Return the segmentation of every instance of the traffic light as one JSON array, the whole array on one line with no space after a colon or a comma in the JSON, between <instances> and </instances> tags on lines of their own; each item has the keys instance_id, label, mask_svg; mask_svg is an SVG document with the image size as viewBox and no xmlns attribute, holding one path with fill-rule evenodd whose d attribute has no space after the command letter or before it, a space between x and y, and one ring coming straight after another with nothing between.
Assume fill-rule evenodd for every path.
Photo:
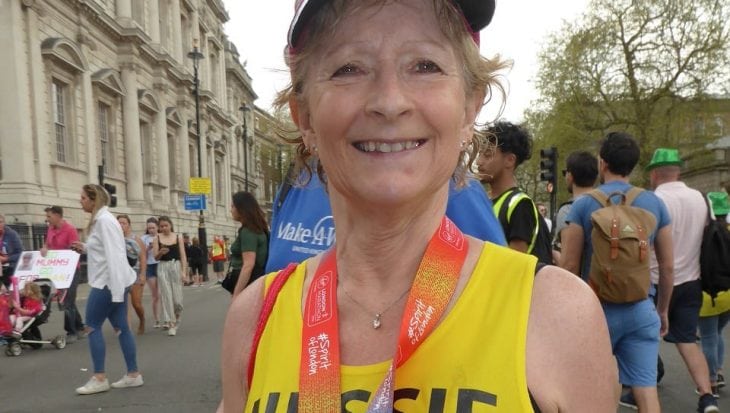
<instances>
[{"instance_id":1,"label":"traffic light","mask_svg":"<svg viewBox=\"0 0 730 413\"><path fill-rule=\"evenodd\" d=\"M110 197L110 201L109 206L112 207L116 207L117 205L116 188L116 186L111 184L106 183L102 185L108 193Z\"/></svg>"},{"instance_id":2,"label":"traffic light","mask_svg":"<svg viewBox=\"0 0 730 413\"><path fill-rule=\"evenodd\" d=\"M557 165L558 151L556 147L548 147L550 148L541 149L540 153L541 157L540 168L541 169L540 178L542 181L546 181L550 183L555 187L557 183Z\"/></svg>"}]
</instances>

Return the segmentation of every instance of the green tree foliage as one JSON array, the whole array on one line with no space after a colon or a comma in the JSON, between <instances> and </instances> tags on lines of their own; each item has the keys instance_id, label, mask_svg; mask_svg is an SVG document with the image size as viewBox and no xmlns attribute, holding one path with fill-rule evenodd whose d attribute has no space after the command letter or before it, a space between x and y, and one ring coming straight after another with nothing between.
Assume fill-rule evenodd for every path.
<instances>
[{"instance_id":1,"label":"green tree foliage","mask_svg":"<svg viewBox=\"0 0 730 413\"><path fill-rule=\"evenodd\" d=\"M609 131L623 130L635 135L642 148L641 167L645 164L657 146L683 146L692 138L689 111L696 110L699 102L712 93L721 93L728 84L730 61L730 3L724 0L594 0L580 20L564 25L562 29L552 35L540 56L540 68L536 84L541 96L536 109L526 114L526 118L536 136L541 137L540 146L558 145L563 160L572 150L596 148L599 139Z\"/></svg>"}]
</instances>

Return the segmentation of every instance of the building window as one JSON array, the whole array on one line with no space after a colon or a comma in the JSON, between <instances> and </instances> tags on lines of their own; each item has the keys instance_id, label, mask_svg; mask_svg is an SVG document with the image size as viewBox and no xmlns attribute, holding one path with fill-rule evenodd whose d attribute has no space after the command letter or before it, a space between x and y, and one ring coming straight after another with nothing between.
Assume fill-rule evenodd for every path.
<instances>
[{"instance_id":1,"label":"building window","mask_svg":"<svg viewBox=\"0 0 730 413\"><path fill-rule=\"evenodd\" d=\"M104 167L104 173L107 174L112 170L111 165L113 161L112 149L112 145L110 141L110 117L111 107L102 102L98 102L98 127L100 143L101 157L101 161Z\"/></svg>"},{"instance_id":2,"label":"building window","mask_svg":"<svg viewBox=\"0 0 730 413\"><path fill-rule=\"evenodd\" d=\"M52 83L52 93L53 115L55 132L56 158L58 162L67 163L68 136L66 111L68 94L68 85L54 79Z\"/></svg>"}]
</instances>

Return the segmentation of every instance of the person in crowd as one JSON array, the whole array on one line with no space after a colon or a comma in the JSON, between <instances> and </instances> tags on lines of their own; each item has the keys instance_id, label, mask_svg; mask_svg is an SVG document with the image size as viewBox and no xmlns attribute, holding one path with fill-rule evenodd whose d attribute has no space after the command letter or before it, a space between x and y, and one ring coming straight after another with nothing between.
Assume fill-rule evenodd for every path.
<instances>
[{"instance_id":1,"label":"person in crowd","mask_svg":"<svg viewBox=\"0 0 730 413\"><path fill-rule=\"evenodd\" d=\"M192 245L190 237L187 233L183 233L183 243L186 254L187 260L188 260L187 264L187 270L184 276L183 286L190 286L194 284L192 280L191 267L191 253Z\"/></svg>"},{"instance_id":2,"label":"person in crowd","mask_svg":"<svg viewBox=\"0 0 730 413\"><path fill-rule=\"evenodd\" d=\"M495 74L506 66L498 59L481 58L475 38L492 17L494 1L418 0L378 1L333 0L329 1L300 1L290 30L288 62L293 83L276 98L279 107L289 103L293 119L301 134L297 149L300 166L314 162L329 195L337 241L328 251L298 265L289 278L261 277L234 298L225 323L222 350L223 412L277 411L293 405L300 412L337 412L370 402L372 411L456 411L479 405L507 412L542 411L616 412L617 378L606 325L596 297L584 283L555 266L539 267L536 258L464 235L445 215L451 178L463 187L469 160L476 154L474 123L487 95L497 86ZM263 314L264 290L277 284L267 302L272 304ZM474 320L489 328L475 328Z\"/></svg>"},{"instance_id":3,"label":"person in crowd","mask_svg":"<svg viewBox=\"0 0 730 413\"><path fill-rule=\"evenodd\" d=\"M203 277L204 265L207 265L207 254L201 246L198 237L193 237L189 251L185 251L188 258L190 269L189 271L192 277L193 285L199 287L203 287Z\"/></svg>"},{"instance_id":4,"label":"person in crowd","mask_svg":"<svg viewBox=\"0 0 730 413\"><path fill-rule=\"evenodd\" d=\"M186 272L187 260L181 236L175 233L171 219L166 216L159 216L159 232L152 244L155 258L159 261L158 268L158 287L162 305L161 320L163 324L163 328L167 329L169 336L176 336L179 322L183 308L183 294L182 290L183 276Z\"/></svg>"},{"instance_id":5,"label":"person in crowd","mask_svg":"<svg viewBox=\"0 0 730 413\"><path fill-rule=\"evenodd\" d=\"M665 341L675 344L694 382L701 399L713 400L708 366L700 347L696 341L700 309L702 305L702 288L700 278L700 249L708 214L706 202L700 192L687 186L680 178L682 162L678 150L670 148L657 148L646 168L650 176L650 184L658 198L662 200L666 206L671 220L674 276L673 288L668 311L669 330L664 337ZM654 254L651 254L651 275L653 284L659 283L659 265ZM718 411L716 403L707 404L700 400L704 411Z\"/></svg>"},{"instance_id":6,"label":"person in crowd","mask_svg":"<svg viewBox=\"0 0 730 413\"><path fill-rule=\"evenodd\" d=\"M719 388L725 386L725 380L722 370L725 348L723 334L723 330L730 320L730 291L721 291L713 301L707 293L703 292L702 305L700 310L699 327L701 347L708 365L710 382L713 394L718 394ZM727 223L727 218L730 213L730 201L726 192L709 192L707 196L711 209L717 221ZM730 224L727 229L730 230Z\"/></svg>"},{"instance_id":7,"label":"person in crowd","mask_svg":"<svg viewBox=\"0 0 730 413\"><path fill-rule=\"evenodd\" d=\"M126 249L128 260L135 261L131 265L137 275L136 279L130 290L130 299L131 309L136 313L138 320L138 325L137 334L142 335L145 331L145 316L144 307L142 302L144 287L146 279L146 262L147 252L143 241L136 235L132 233L130 216L123 214L118 214L117 218L124 234ZM128 319L131 319L131 311Z\"/></svg>"},{"instance_id":8,"label":"person in crowd","mask_svg":"<svg viewBox=\"0 0 730 413\"><path fill-rule=\"evenodd\" d=\"M83 211L92 214L86 229L86 243L76 241L72 243L71 248L80 253L86 253L88 261L88 283L90 288L87 300L86 317L88 338L94 374L86 384L76 389L77 394L88 395L107 391L111 388L105 372L105 342L102 330L103 322L108 319L117 335L125 362L127 373L119 380L111 384L112 388L140 387L144 382L137 365L135 339L128 325L127 314L128 290L137 277L134 271L128 264L124 236L120 225L108 208L110 196L102 186L94 184L83 185L80 197L80 203Z\"/></svg>"},{"instance_id":9,"label":"person in crowd","mask_svg":"<svg viewBox=\"0 0 730 413\"><path fill-rule=\"evenodd\" d=\"M649 243L655 248L659 267L658 296L656 308L653 299L654 289L650 288L646 298L626 303L617 303L601 300L611 337L613 350L618 362L620 383L631 388L640 412L660 412L657 390L657 363L659 348L659 338L667 333L668 327L667 317L673 282L671 219L663 202L651 191L642 191L635 199L631 205L649 212L654 218L654 228L646 228ZM562 230L562 243L561 266L578 275L588 282L593 251L591 234L593 225L591 218L592 213L603 207L593 196L584 196L575 200L567 217L568 226ZM598 168L602 184L597 189L608 196L618 192L625 194L632 188L628 177L639 160L640 152L637 142L631 135L621 132L611 132L601 141ZM647 289L652 284L647 276Z\"/></svg>"},{"instance_id":10,"label":"person in crowd","mask_svg":"<svg viewBox=\"0 0 730 413\"><path fill-rule=\"evenodd\" d=\"M11 282L11 277L14 273L15 268L23 250L23 247L19 236L16 231L6 225L4 214L0 214L0 264L2 267L2 274L0 277L0 281L6 288L10 286Z\"/></svg>"},{"instance_id":11,"label":"person in crowd","mask_svg":"<svg viewBox=\"0 0 730 413\"><path fill-rule=\"evenodd\" d=\"M41 256L46 257L48 250L67 250L71 248L72 243L79 240L78 232L72 224L63 218L63 208L59 206L55 206L46 207L45 211L48 227L43 247L40 249ZM71 343L80 338L85 337L84 332L84 324L79 310L76 305L76 298L79 281L78 274L75 274L68 289L65 290L60 304L64 312L64 329L66 332L66 342Z\"/></svg>"},{"instance_id":12,"label":"person in crowd","mask_svg":"<svg viewBox=\"0 0 730 413\"><path fill-rule=\"evenodd\" d=\"M8 290L4 284L0 283L0 344L4 344L4 337L11 336L13 331L13 324L11 321L10 316L13 304L13 300Z\"/></svg>"},{"instance_id":13,"label":"person in crowd","mask_svg":"<svg viewBox=\"0 0 730 413\"><path fill-rule=\"evenodd\" d=\"M158 261L155 257L152 246L153 241L157 238L158 232L158 227L159 223L157 217L149 217L146 221L146 231L141 237L147 253L146 262L146 285L148 285L151 295L151 301L154 323L153 327L156 329L163 327L159 320L159 305L160 299L159 294L157 273L158 269Z\"/></svg>"},{"instance_id":14,"label":"person in crowd","mask_svg":"<svg viewBox=\"0 0 730 413\"><path fill-rule=\"evenodd\" d=\"M553 242L553 254L554 262L560 262L561 242L561 232L567 225L566 219L574 201L584 194L592 190L596 182L598 175L598 162L596 157L588 151L575 151L568 155L566 162L566 168L563 172L568 192L572 195L571 199L560 206L556 215L555 230Z\"/></svg>"},{"instance_id":15,"label":"person in crowd","mask_svg":"<svg viewBox=\"0 0 730 413\"><path fill-rule=\"evenodd\" d=\"M546 205L542 203L536 203L536 206L540 215L544 220L548 229L548 232L552 231L552 221L549 216L548 213L548 209Z\"/></svg>"},{"instance_id":16,"label":"person in crowd","mask_svg":"<svg viewBox=\"0 0 730 413\"><path fill-rule=\"evenodd\" d=\"M269 251L265 273L282 270L290 263L297 263L324 251L334 243L334 223L327 193L316 174L307 180L305 168L301 168L296 177L287 179L277 193L272 210L272 231L269 242ZM500 245L506 245L502 229L493 212L493 206L481 184L471 176L467 176L467 184L462 188L457 189L453 181L449 181L449 195L446 214L465 234ZM297 227L311 232L314 236L305 238L295 236Z\"/></svg>"},{"instance_id":17,"label":"person in crowd","mask_svg":"<svg viewBox=\"0 0 730 413\"><path fill-rule=\"evenodd\" d=\"M486 129L485 134L489 143L487 150L481 152L477 161L478 169L483 183L489 184L489 193L494 206L494 211L503 229L509 247L518 251L535 255L543 263L552 263L552 252L549 231L533 200L518 186L515 174L518 167L532 156L532 138L524 127L503 120Z\"/></svg>"},{"instance_id":18,"label":"person in crowd","mask_svg":"<svg viewBox=\"0 0 730 413\"><path fill-rule=\"evenodd\" d=\"M269 230L264 213L254 196L250 192L239 191L232 196L231 213L232 219L241 224L236 238L231 245L230 266L230 275L237 279L233 293L233 297L237 296L243 289L264 273L264 268L267 261Z\"/></svg>"},{"instance_id":19,"label":"person in crowd","mask_svg":"<svg viewBox=\"0 0 730 413\"><path fill-rule=\"evenodd\" d=\"M220 284L225 276L225 263L227 259L226 252L226 246L221 236L214 236L213 243L210 252L210 259L213 264L213 270L215 274L217 279L217 283Z\"/></svg>"},{"instance_id":20,"label":"person in crowd","mask_svg":"<svg viewBox=\"0 0 730 413\"><path fill-rule=\"evenodd\" d=\"M27 281L24 285L20 295L20 302L12 302L13 310L10 316L10 321L13 326L13 336L20 338L24 323L28 321L39 314L43 311L43 297L39 285L31 281Z\"/></svg>"}]
</instances>

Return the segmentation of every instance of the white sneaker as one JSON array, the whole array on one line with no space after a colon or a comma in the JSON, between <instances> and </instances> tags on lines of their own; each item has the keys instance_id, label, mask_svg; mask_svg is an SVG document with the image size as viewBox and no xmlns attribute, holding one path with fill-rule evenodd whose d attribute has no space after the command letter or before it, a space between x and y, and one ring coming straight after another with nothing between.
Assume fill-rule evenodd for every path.
<instances>
[{"instance_id":1,"label":"white sneaker","mask_svg":"<svg viewBox=\"0 0 730 413\"><path fill-rule=\"evenodd\" d=\"M81 395L89 395L107 391L111 388L107 379L101 381L92 376L87 383L83 386L76 389L76 392Z\"/></svg>"},{"instance_id":2,"label":"white sneaker","mask_svg":"<svg viewBox=\"0 0 730 413\"><path fill-rule=\"evenodd\" d=\"M124 375L120 380L115 382L111 384L111 387L116 388L121 388L138 387L144 385L143 379L141 374L138 374L135 378L128 375Z\"/></svg>"},{"instance_id":3,"label":"white sneaker","mask_svg":"<svg viewBox=\"0 0 730 413\"><path fill-rule=\"evenodd\" d=\"M170 327L168 331L168 336L175 336L176 334L176 327Z\"/></svg>"}]
</instances>

